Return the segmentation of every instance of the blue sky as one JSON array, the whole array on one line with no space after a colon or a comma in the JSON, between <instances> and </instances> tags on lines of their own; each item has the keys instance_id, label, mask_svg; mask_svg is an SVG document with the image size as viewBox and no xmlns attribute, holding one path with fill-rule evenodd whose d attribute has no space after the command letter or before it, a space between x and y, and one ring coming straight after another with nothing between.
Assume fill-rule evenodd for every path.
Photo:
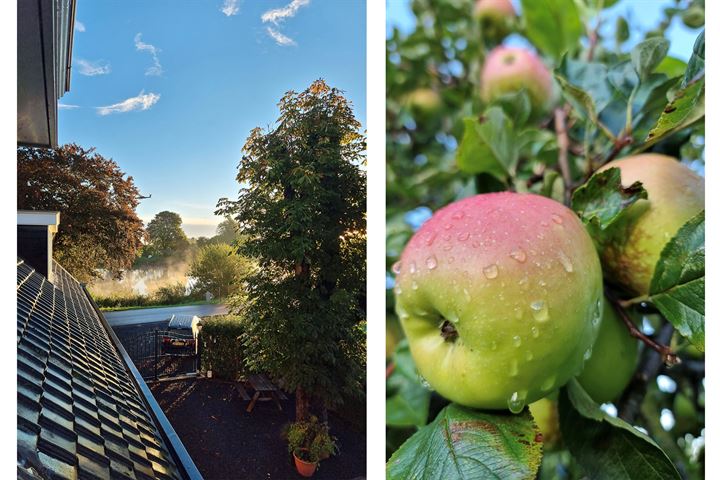
<instances>
[{"instance_id":1,"label":"blue sky","mask_svg":"<svg viewBox=\"0 0 720 480\"><path fill-rule=\"evenodd\" d=\"M604 25L609 28L602 30L611 33L618 15L623 15L629 22L631 26L631 36L626 46L636 43L643 38L645 32L655 28L664 17L663 12L664 7L676 6L673 0L621 0L608 9L604 10L602 17ZM687 28L677 16L668 30L668 38L671 42L669 55L685 60L690 57L694 42L700 31ZM387 0L387 33L396 26L403 32L408 32L414 29L415 21L414 16L410 8L410 0ZM508 43L521 45L525 44L524 40L515 36L509 39ZM515 7L519 11L520 0L512 0Z\"/></svg>"},{"instance_id":2,"label":"blue sky","mask_svg":"<svg viewBox=\"0 0 720 480\"><path fill-rule=\"evenodd\" d=\"M236 169L245 139L253 127L271 125L278 116L277 103L286 90L304 90L313 80L323 77L331 86L340 87L354 104L357 117L365 127L366 111L365 61L366 49L365 1L361 0L214 0L198 1L156 0L151 2L129 0L121 2L99 1L78 2L73 57L72 90L60 99L59 143L75 142L85 147L94 146L104 156L113 158L127 174L133 177L142 194L153 197L142 202L137 211L146 222L163 209L177 212L184 218L184 227L189 236L212 235L219 220L213 213L219 197L237 197Z\"/></svg>"}]
</instances>

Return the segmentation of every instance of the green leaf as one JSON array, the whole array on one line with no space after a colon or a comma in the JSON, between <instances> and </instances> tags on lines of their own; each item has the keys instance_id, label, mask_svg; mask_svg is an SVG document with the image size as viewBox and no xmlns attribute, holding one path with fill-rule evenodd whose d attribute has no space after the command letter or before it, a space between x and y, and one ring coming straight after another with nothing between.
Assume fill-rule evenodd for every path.
<instances>
[{"instance_id":1,"label":"green leaf","mask_svg":"<svg viewBox=\"0 0 720 480\"><path fill-rule=\"evenodd\" d=\"M704 77L701 77L675 93L673 99L666 106L656 124L648 134L642 149L645 149L669 135L683 129L704 117L704 91L705 84Z\"/></svg>"},{"instance_id":2,"label":"green leaf","mask_svg":"<svg viewBox=\"0 0 720 480\"><path fill-rule=\"evenodd\" d=\"M668 78L675 78L683 75L686 71L687 67L687 63L680 59L670 56L666 56L660 63L655 70L656 73L662 73L666 74Z\"/></svg>"},{"instance_id":3,"label":"green leaf","mask_svg":"<svg viewBox=\"0 0 720 480\"><path fill-rule=\"evenodd\" d=\"M560 74L571 84L587 93L593 100L598 112L603 110L613 98L613 91L608 79L608 69L606 65L598 62L586 62L572 59L565 55L557 68L556 73Z\"/></svg>"},{"instance_id":4,"label":"green leaf","mask_svg":"<svg viewBox=\"0 0 720 480\"><path fill-rule=\"evenodd\" d=\"M657 263L650 287L650 299L673 326L697 348L704 352L705 300L705 248L704 243L705 225L704 210L686 223L668 243L663 250Z\"/></svg>"},{"instance_id":5,"label":"green leaf","mask_svg":"<svg viewBox=\"0 0 720 480\"><path fill-rule=\"evenodd\" d=\"M464 134L456 158L459 169L470 174L488 173L503 181L510 175L514 174L518 158L517 147L513 132L513 124L500 107L495 106L486 110L481 119L469 118L464 119L465 127Z\"/></svg>"},{"instance_id":6,"label":"green leaf","mask_svg":"<svg viewBox=\"0 0 720 480\"><path fill-rule=\"evenodd\" d=\"M576 110L585 116L585 118L594 123L598 122L597 112L593 98L586 92L582 89L574 85L573 85L556 70L555 73L555 77L562 90L563 96L573 107Z\"/></svg>"},{"instance_id":7,"label":"green leaf","mask_svg":"<svg viewBox=\"0 0 720 480\"><path fill-rule=\"evenodd\" d=\"M454 404L450 404L440 412L433 422L419 430L394 453L388 462L386 479L391 480L430 480L441 479L446 480L491 478L514 479L534 479L540 465L542 453L542 437L527 409L521 414L481 412Z\"/></svg>"},{"instance_id":8,"label":"green leaf","mask_svg":"<svg viewBox=\"0 0 720 480\"><path fill-rule=\"evenodd\" d=\"M649 76L665 57L669 49L669 41L662 37L654 37L642 41L631 50L631 61L634 68L641 80L645 80Z\"/></svg>"},{"instance_id":9,"label":"green leaf","mask_svg":"<svg viewBox=\"0 0 720 480\"><path fill-rule=\"evenodd\" d=\"M684 87L704 74L705 66L705 50L704 29L697 38L694 44L692 55L688 62L687 70L686 70L682 85Z\"/></svg>"},{"instance_id":10,"label":"green leaf","mask_svg":"<svg viewBox=\"0 0 720 480\"><path fill-rule=\"evenodd\" d=\"M524 125L529 118L532 110L532 107L529 96L526 90L522 89L520 91L502 95L494 100L493 101L493 105L499 105L508 116L514 119L513 124L518 127Z\"/></svg>"},{"instance_id":11,"label":"green leaf","mask_svg":"<svg viewBox=\"0 0 720 480\"><path fill-rule=\"evenodd\" d=\"M526 23L525 33L532 43L542 51L557 59L567 52L574 53L580 45L580 39L584 32L582 23L574 0L549 0L541 2L534 0L521 0L522 16Z\"/></svg>"},{"instance_id":12,"label":"green leaf","mask_svg":"<svg viewBox=\"0 0 720 480\"><path fill-rule=\"evenodd\" d=\"M615 167L596 173L583 185L574 192L572 198L572 209L577 212L584 223L598 228L603 231L610 227L621 215L625 210L639 200L647 198L647 193L640 182L636 182L626 188L621 184L621 173L619 168Z\"/></svg>"},{"instance_id":13,"label":"green leaf","mask_svg":"<svg viewBox=\"0 0 720 480\"><path fill-rule=\"evenodd\" d=\"M393 360L395 367L387 382L388 391L396 392L387 398L386 405L386 425L402 427L409 426L424 426L427 422L431 392L421 383L420 378L409 350L407 339L399 343L393 356Z\"/></svg>"},{"instance_id":14,"label":"green leaf","mask_svg":"<svg viewBox=\"0 0 720 480\"><path fill-rule=\"evenodd\" d=\"M618 16L616 20L615 33L615 39L617 46L622 44L629 39L629 27L628 23L624 17Z\"/></svg>"},{"instance_id":15,"label":"green leaf","mask_svg":"<svg viewBox=\"0 0 720 480\"><path fill-rule=\"evenodd\" d=\"M672 462L656 443L646 435L622 420L607 415L592 400L574 378L560 392L559 399L560 427L564 442L589 479L637 480L668 480L681 478Z\"/></svg>"}]
</instances>

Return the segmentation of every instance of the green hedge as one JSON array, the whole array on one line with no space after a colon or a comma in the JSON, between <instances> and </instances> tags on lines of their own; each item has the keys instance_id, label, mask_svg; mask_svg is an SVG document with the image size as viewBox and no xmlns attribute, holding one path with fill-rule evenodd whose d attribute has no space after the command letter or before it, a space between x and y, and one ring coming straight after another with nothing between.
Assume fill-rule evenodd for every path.
<instances>
[{"instance_id":1,"label":"green hedge","mask_svg":"<svg viewBox=\"0 0 720 480\"><path fill-rule=\"evenodd\" d=\"M206 317L203 321L200 335L201 349L201 371L211 370L214 378L233 380L244 373L244 361L240 338L243 332L241 317L227 315L223 316Z\"/></svg>"}]
</instances>

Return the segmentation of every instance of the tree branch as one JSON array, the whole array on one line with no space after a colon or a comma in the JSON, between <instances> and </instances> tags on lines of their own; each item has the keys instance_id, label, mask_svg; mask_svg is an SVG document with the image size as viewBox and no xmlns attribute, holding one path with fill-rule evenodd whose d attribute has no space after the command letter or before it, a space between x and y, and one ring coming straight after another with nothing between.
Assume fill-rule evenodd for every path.
<instances>
[{"instance_id":1,"label":"tree branch","mask_svg":"<svg viewBox=\"0 0 720 480\"><path fill-rule=\"evenodd\" d=\"M556 108L554 111L554 125L557 137L558 150L558 162L565 186L565 204L570 205L571 186L572 182L569 167L568 152L570 143L568 137L566 124L567 114L567 105L563 108Z\"/></svg>"},{"instance_id":2,"label":"tree branch","mask_svg":"<svg viewBox=\"0 0 720 480\"><path fill-rule=\"evenodd\" d=\"M641 361L633 379L628 387L623 394L619 403L619 417L629 423L633 424L639 411L644 397L647 391L647 386L649 381L657 376L664 364L662 356L658 352L651 348L645 348ZM669 343L673 333L673 326L666 322L661 328L655 340L660 343Z\"/></svg>"}]
</instances>

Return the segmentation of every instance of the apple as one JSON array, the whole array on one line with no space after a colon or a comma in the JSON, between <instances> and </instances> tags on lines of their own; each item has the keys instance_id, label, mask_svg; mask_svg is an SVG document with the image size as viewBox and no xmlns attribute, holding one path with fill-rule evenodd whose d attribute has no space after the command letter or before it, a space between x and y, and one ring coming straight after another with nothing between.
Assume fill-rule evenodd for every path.
<instances>
[{"instance_id":1,"label":"apple","mask_svg":"<svg viewBox=\"0 0 720 480\"><path fill-rule=\"evenodd\" d=\"M631 336L625 324L609 302L605 300L599 333L592 350L591 356L588 360L578 380L581 385L594 401L600 404L616 400L622 393L627 386L634 374L638 359L639 345L638 340Z\"/></svg>"},{"instance_id":2,"label":"apple","mask_svg":"<svg viewBox=\"0 0 720 480\"><path fill-rule=\"evenodd\" d=\"M504 95L514 93L522 89L526 90L530 98L533 108L538 111L542 111L546 109L553 95L553 90L551 74L547 68L536 54L523 48L499 46L492 50L486 59L481 72L481 98L486 102L490 102Z\"/></svg>"},{"instance_id":3,"label":"apple","mask_svg":"<svg viewBox=\"0 0 720 480\"><path fill-rule=\"evenodd\" d=\"M516 12L510 0L477 0L475 4L473 14L481 23L483 35L496 40L500 40L509 34L512 29L512 24L516 17Z\"/></svg>"},{"instance_id":4,"label":"apple","mask_svg":"<svg viewBox=\"0 0 720 480\"><path fill-rule=\"evenodd\" d=\"M434 114L440 109L442 102L439 94L433 89L424 87L415 89L406 96L405 101L406 105L416 114L427 116L430 116Z\"/></svg>"},{"instance_id":5,"label":"apple","mask_svg":"<svg viewBox=\"0 0 720 480\"><path fill-rule=\"evenodd\" d=\"M603 166L600 171L615 167L620 168L622 185L626 187L637 181L641 181L648 194L647 200L640 200L631 206L626 219L612 229L611 238L602 244L601 255L609 279L623 286L631 293L637 295L648 294L655 267L665 245L689 219L704 209L704 179L672 157L658 154L643 154L615 160Z\"/></svg>"},{"instance_id":6,"label":"apple","mask_svg":"<svg viewBox=\"0 0 720 480\"><path fill-rule=\"evenodd\" d=\"M529 409L537 426L543 436L544 451L552 450L558 443L560 439L560 431L557 401L548 396L530 404Z\"/></svg>"},{"instance_id":7,"label":"apple","mask_svg":"<svg viewBox=\"0 0 720 480\"><path fill-rule=\"evenodd\" d=\"M436 212L411 238L393 270L396 274L396 310L420 374L442 396L463 405L487 409L509 409L517 414L527 404L542 398L580 372L597 335L602 306L602 275L598 256L589 235L574 213L558 202L538 195L503 192L478 195L455 202Z\"/></svg>"}]
</instances>

